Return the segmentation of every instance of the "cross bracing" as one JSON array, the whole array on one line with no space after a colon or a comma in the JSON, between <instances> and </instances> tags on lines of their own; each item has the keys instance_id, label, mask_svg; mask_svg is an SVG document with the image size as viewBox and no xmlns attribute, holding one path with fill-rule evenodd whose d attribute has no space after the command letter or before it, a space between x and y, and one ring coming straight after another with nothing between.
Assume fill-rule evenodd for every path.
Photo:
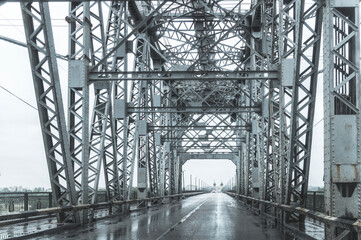
<instances>
[{"instance_id":1,"label":"cross bracing","mask_svg":"<svg viewBox=\"0 0 361 240\"><path fill-rule=\"evenodd\" d=\"M349 149L335 146L339 141L334 137L338 131L342 131L342 120L355 130L351 149L357 151L359 144L359 63L359 1L327 0L314 0L190 1L129 1L72 1L69 5L69 15L64 17L69 27L68 78L68 118L66 122L57 69L57 58L48 3L40 2L28 2L21 5L47 160L54 198L59 206L94 203L98 190L100 172L104 171L107 195L110 200L129 200L131 187L137 186L139 198L179 193L181 189L180 175L184 161L192 155L201 158L231 158L237 167L237 193L289 205L304 206L307 193L317 84L321 52L324 56L325 140L325 175L329 214L333 216L351 217L333 203L338 200L350 207L358 198L344 199L360 187L358 176L347 177L350 166L358 167L357 153L347 155L347 160L336 159ZM80 221L85 223L93 218L85 209L80 216L59 214L58 221ZM301 220L297 214L289 214L284 220ZM273 209L266 207L265 212L272 213ZM335 171L342 172L337 177Z\"/></svg>"}]
</instances>

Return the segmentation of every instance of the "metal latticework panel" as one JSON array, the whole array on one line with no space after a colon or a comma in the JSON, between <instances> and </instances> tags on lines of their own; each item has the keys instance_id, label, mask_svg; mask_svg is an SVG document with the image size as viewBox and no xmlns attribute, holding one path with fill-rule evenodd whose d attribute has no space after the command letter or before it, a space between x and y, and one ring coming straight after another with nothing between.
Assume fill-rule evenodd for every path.
<instances>
[{"instance_id":1,"label":"metal latticework panel","mask_svg":"<svg viewBox=\"0 0 361 240\"><path fill-rule=\"evenodd\" d=\"M69 3L69 17L67 18L69 23L69 65L68 108L70 151L74 170L75 186L78 196L79 203L89 203L89 192L92 193L94 189L89 189L88 180L89 172L96 169L89 169L89 87L87 81L87 68L90 57L90 36L91 32L90 19L90 9L89 2L77 3ZM82 223L88 223L88 211L84 210L82 214Z\"/></svg>"},{"instance_id":2,"label":"metal latticework panel","mask_svg":"<svg viewBox=\"0 0 361 240\"><path fill-rule=\"evenodd\" d=\"M62 98L57 64L56 60L54 43L48 3L22 3L21 6L30 60L39 115L47 161L50 179L54 201L57 206L68 206L76 204L76 193L74 183L73 169L70 157L69 144L67 136L64 110ZM72 213L60 213L58 216L58 222L63 222L71 220L76 220Z\"/></svg>"},{"instance_id":3,"label":"metal latticework panel","mask_svg":"<svg viewBox=\"0 0 361 240\"><path fill-rule=\"evenodd\" d=\"M318 70L320 53L322 21L322 1L314 1L310 4L306 5L304 1L300 2L300 25L298 31L297 47L298 49L295 73L296 78L293 84L293 89L292 93L293 101L292 105L293 109L291 119L291 132L288 175L287 198L286 204L294 203L305 206L307 196L309 171L311 155L312 135L317 85Z\"/></svg>"}]
</instances>

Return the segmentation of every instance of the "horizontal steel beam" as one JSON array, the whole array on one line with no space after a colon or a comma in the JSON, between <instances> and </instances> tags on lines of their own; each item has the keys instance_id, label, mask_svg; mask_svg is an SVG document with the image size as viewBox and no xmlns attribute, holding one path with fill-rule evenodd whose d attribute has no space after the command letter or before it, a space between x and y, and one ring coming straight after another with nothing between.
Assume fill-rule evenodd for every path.
<instances>
[{"instance_id":1,"label":"horizontal steel beam","mask_svg":"<svg viewBox=\"0 0 361 240\"><path fill-rule=\"evenodd\" d=\"M186 153L188 154L184 154L181 156L183 160L196 159L228 159L232 160L235 155L230 153Z\"/></svg>"},{"instance_id":2,"label":"horizontal steel beam","mask_svg":"<svg viewBox=\"0 0 361 240\"><path fill-rule=\"evenodd\" d=\"M146 110L165 109L176 109L180 110L203 109L207 109L216 111L218 110L222 110L241 109L250 109L259 108L260 106L261 105L247 106L232 106L226 105L228 106L192 106L182 107L178 106L154 107L145 106L135 107L127 107L127 109L142 109Z\"/></svg>"},{"instance_id":3,"label":"horizontal steel beam","mask_svg":"<svg viewBox=\"0 0 361 240\"><path fill-rule=\"evenodd\" d=\"M192 131L201 130L205 131L209 130L213 131L226 130L237 130L241 129L250 128L250 126L148 126L149 129L156 130L168 130L168 129L173 131L176 130L185 130Z\"/></svg>"},{"instance_id":4,"label":"horizontal steel beam","mask_svg":"<svg viewBox=\"0 0 361 240\"><path fill-rule=\"evenodd\" d=\"M0 3L1 6L3 3L10 2L86 2L95 1L93 0L1 0L4 2ZM98 0L96 1L103 2L109 2L109 0ZM129 0L119 0L117 1L124 2L131 1ZM163 0L166 2L174 2L174 0ZM158 2L158 0L149 0L152 2ZM133 0L136 1L145 1L143 0Z\"/></svg>"},{"instance_id":5,"label":"horizontal steel beam","mask_svg":"<svg viewBox=\"0 0 361 240\"><path fill-rule=\"evenodd\" d=\"M172 147L172 149L177 150L177 152L182 153L189 153L189 151L196 151L194 152L200 151L210 153L216 152L220 150L225 151L231 151L228 153L233 153L233 152L238 154L239 148L241 147L237 146L225 146L224 144L219 146L206 147L202 147L198 145L193 146L186 146L183 148L177 148L173 142ZM232 145L236 144L234 143L236 142L232 142ZM195 142L190 142L193 143ZM189 141L188 143L190 143ZM174 148L173 146L174 144Z\"/></svg>"},{"instance_id":6,"label":"horizontal steel beam","mask_svg":"<svg viewBox=\"0 0 361 240\"><path fill-rule=\"evenodd\" d=\"M226 140L228 141L245 140L245 138L226 138L228 137L220 138L222 137L216 138L198 138L176 137L165 137L161 139L165 141L170 140L184 140L201 141L211 141ZM206 147L204 148L208 148L210 147Z\"/></svg>"},{"instance_id":7,"label":"horizontal steel beam","mask_svg":"<svg viewBox=\"0 0 361 240\"><path fill-rule=\"evenodd\" d=\"M197 154L201 153L214 154L212 153L227 154L236 154L237 156L238 152L234 151L228 152L224 152L208 151L205 151L201 152L193 152ZM185 154L189 153L189 151L185 151L179 150L176 152L179 153ZM194 150L203 150L199 148L192 148L191 150L193 151ZM226 149L228 148L223 148ZM217 149L218 151L218 148Z\"/></svg>"},{"instance_id":8,"label":"horizontal steel beam","mask_svg":"<svg viewBox=\"0 0 361 240\"><path fill-rule=\"evenodd\" d=\"M253 112L257 112L255 113L261 112L261 107L259 106L242 106L238 107L234 106L220 107L214 106L216 107L127 107L127 112L128 114L137 113L193 113L198 114L196 113L203 114L227 114L232 113Z\"/></svg>"},{"instance_id":9,"label":"horizontal steel beam","mask_svg":"<svg viewBox=\"0 0 361 240\"><path fill-rule=\"evenodd\" d=\"M166 81L219 81L242 80L272 80L274 81L279 79L278 71L236 71L238 72L230 71L151 71L146 71L138 72L131 71L122 73L116 72L89 72L89 82L110 81L120 81L118 80L127 81L137 80L144 81L163 80Z\"/></svg>"},{"instance_id":10,"label":"horizontal steel beam","mask_svg":"<svg viewBox=\"0 0 361 240\"><path fill-rule=\"evenodd\" d=\"M227 153L194 153L190 154L186 153L188 154L182 154L181 157L182 164L184 164L189 160L193 159L200 160L216 160L225 159L230 160L234 163L235 163L234 160L235 154Z\"/></svg>"},{"instance_id":11,"label":"horizontal steel beam","mask_svg":"<svg viewBox=\"0 0 361 240\"><path fill-rule=\"evenodd\" d=\"M252 112L256 112L256 113L260 112L260 109L257 108L253 110L247 110L243 109L239 110L228 110L230 111L225 110L221 111L203 110L166 110L150 111L146 111L132 110L128 111L128 113L185 113L204 114L226 114L235 113Z\"/></svg>"},{"instance_id":12,"label":"horizontal steel beam","mask_svg":"<svg viewBox=\"0 0 361 240\"><path fill-rule=\"evenodd\" d=\"M224 150L225 149L231 151L230 153L234 153L233 152L238 154L239 146L226 146L222 145L220 146L216 146L202 147L198 145L196 145L191 148L187 149L187 147L182 148L180 147L176 148L178 147L171 148L177 150L177 152L182 153L189 153L189 151L196 151L200 150L204 151L204 148L210 148L210 151L213 152L216 150L220 150L220 149Z\"/></svg>"},{"instance_id":13,"label":"horizontal steel beam","mask_svg":"<svg viewBox=\"0 0 361 240\"><path fill-rule=\"evenodd\" d=\"M239 153L237 152L209 152L211 153L205 152L187 152L177 151L177 153L188 154L229 154L236 155Z\"/></svg>"}]
</instances>

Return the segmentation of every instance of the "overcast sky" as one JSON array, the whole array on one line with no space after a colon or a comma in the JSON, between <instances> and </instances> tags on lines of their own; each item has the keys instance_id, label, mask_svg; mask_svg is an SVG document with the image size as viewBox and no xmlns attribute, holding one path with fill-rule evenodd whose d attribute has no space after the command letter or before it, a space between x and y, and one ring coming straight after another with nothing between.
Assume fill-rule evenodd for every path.
<instances>
[{"instance_id":1,"label":"overcast sky","mask_svg":"<svg viewBox=\"0 0 361 240\"><path fill-rule=\"evenodd\" d=\"M37 111L0 88L0 187L21 186L30 188L50 186ZM36 105L27 49L4 41L0 40L0 86L4 87L34 106ZM185 175L185 184L189 185L189 175L199 178L212 185L215 180L218 185L222 180L226 184L235 174L235 165L229 160L191 160L184 165ZM21 18L19 3L6 3L0 7L0 35L8 37L25 42L24 31ZM314 127L314 136L309 185L314 186L323 186L323 121ZM50 3L57 53L67 55L67 24L64 19L67 14L68 4L60 3ZM65 100L67 95L67 62L58 60L63 95ZM323 118L322 97L322 85L318 85L317 107L315 123ZM318 82L322 84L322 77Z\"/></svg>"}]
</instances>

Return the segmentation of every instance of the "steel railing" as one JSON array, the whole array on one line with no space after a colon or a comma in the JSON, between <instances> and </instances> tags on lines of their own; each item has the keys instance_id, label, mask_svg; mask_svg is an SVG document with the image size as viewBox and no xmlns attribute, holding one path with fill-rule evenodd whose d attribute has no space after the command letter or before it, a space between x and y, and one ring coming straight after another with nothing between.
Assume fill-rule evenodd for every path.
<instances>
[{"instance_id":1,"label":"steel railing","mask_svg":"<svg viewBox=\"0 0 361 240\"><path fill-rule=\"evenodd\" d=\"M149 198L139 199L120 201L103 202L92 204L81 204L72 206L58 207L54 207L42 209L23 211L1 215L0 216L0 221L6 221L18 219L24 219L32 217L41 216L51 215L56 214L73 211L75 212L87 209L91 209L95 210L104 209L115 206L120 206L126 204L134 204L144 202L154 202L158 200L170 198L179 198L192 196L204 193L205 192L194 192L192 193L188 193L172 195L165 196L159 197L153 197Z\"/></svg>"},{"instance_id":2,"label":"steel railing","mask_svg":"<svg viewBox=\"0 0 361 240\"><path fill-rule=\"evenodd\" d=\"M0 192L0 215L16 212L32 210L48 208L55 206L55 203L53 202L52 193L50 192ZM103 202L107 201L106 191L99 191L97 197L97 202Z\"/></svg>"},{"instance_id":3,"label":"steel railing","mask_svg":"<svg viewBox=\"0 0 361 240\"><path fill-rule=\"evenodd\" d=\"M273 217L282 225L288 225L282 220L286 213L289 214L296 213L303 216L316 220L325 224L325 227L331 227L335 228L336 227L342 229L347 232L347 231L361 233L361 222L355 221L334 217L329 216L323 213L315 211L305 208L276 203L277 202L272 202L251 197L235 193L227 192L228 195L235 197L244 202L253 206L258 205L273 207L276 211ZM269 213L264 215L269 216ZM291 227L289 225L285 227ZM295 228L291 230L296 230Z\"/></svg>"}]
</instances>

